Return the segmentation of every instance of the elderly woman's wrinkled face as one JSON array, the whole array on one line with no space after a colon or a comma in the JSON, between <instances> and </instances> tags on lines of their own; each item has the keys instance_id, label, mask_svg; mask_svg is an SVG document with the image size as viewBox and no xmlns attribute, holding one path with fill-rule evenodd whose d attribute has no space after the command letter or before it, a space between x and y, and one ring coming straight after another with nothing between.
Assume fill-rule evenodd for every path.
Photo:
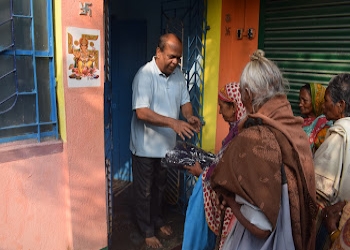
<instances>
[{"instance_id":1,"label":"elderly woman's wrinkled face","mask_svg":"<svg viewBox=\"0 0 350 250\"><path fill-rule=\"evenodd\" d=\"M235 102L231 103L228 103L219 99L218 101L219 109L219 114L221 114L223 118L226 122L232 122L236 121L237 114L237 105Z\"/></svg>"},{"instance_id":2,"label":"elderly woman's wrinkled face","mask_svg":"<svg viewBox=\"0 0 350 250\"><path fill-rule=\"evenodd\" d=\"M334 103L332 100L330 93L328 89L326 89L325 95L324 100L325 98L325 101L323 105L323 112L327 119L328 120L337 120L343 117L342 116L343 111L341 110L340 103Z\"/></svg>"},{"instance_id":3,"label":"elderly woman's wrinkled face","mask_svg":"<svg viewBox=\"0 0 350 250\"><path fill-rule=\"evenodd\" d=\"M311 95L307 89L302 88L300 91L299 96L299 106L301 114L305 116L306 117L315 117L315 116L312 105L312 100Z\"/></svg>"}]
</instances>

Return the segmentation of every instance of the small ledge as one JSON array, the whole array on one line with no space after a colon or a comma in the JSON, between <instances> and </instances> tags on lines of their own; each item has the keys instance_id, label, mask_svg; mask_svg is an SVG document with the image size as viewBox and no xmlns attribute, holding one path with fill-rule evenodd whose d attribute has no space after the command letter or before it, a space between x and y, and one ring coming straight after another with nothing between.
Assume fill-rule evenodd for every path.
<instances>
[{"instance_id":1,"label":"small ledge","mask_svg":"<svg viewBox=\"0 0 350 250\"><path fill-rule=\"evenodd\" d=\"M26 159L34 157L42 156L47 155L63 152L63 143L61 140L57 140L49 139L49 140L41 142L34 140L14 141L16 142L5 143L0 145L0 163L4 163L9 162Z\"/></svg>"}]
</instances>

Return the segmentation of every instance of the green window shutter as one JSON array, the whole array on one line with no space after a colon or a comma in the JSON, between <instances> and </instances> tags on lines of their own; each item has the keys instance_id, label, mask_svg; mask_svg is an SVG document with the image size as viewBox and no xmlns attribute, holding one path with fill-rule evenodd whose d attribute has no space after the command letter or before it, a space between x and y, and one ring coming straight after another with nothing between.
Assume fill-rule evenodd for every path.
<instances>
[{"instance_id":1,"label":"green window shutter","mask_svg":"<svg viewBox=\"0 0 350 250\"><path fill-rule=\"evenodd\" d=\"M266 57L274 61L282 71L285 78L289 80L290 88L288 98L296 115L300 114L298 105L299 99L299 91L300 87L307 83L316 82L327 85L332 76L345 72L350 72L350 1L318 0L305 1L295 0L278 1L274 0L262 0L260 12L259 43L258 47L265 51Z\"/></svg>"}]
</instances>

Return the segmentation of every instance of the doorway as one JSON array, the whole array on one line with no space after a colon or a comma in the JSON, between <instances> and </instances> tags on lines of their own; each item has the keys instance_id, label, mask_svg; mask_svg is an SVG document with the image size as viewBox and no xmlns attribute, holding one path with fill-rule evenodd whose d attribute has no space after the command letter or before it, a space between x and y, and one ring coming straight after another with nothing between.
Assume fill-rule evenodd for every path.
<instances>
[{"instance_id":1,"label":"doorway","mask_svg":"<svg viewBox=\"0 0 350 250\"><path fill-rule=\"evenodd\" d=\"M131 154L129 148L130 124L132 113L131 107L132 89L132 80L138 69L154 55L159 35L168 32L175 32L182 38L184 47L184 63L182 67L187 80L190 91L191 100L196 115L201 117L203 84L205 31L202 30L204 21L202 20L206 12L206 5L200 0L185 1L181 0L171 1L157 0L150 2L140 2L136 0L130 0L126 3L105 0L106 4L105 10L106 16L106 75L110 77L105 82L105 138L108 216L108 239L109 249L142 249L143 239L137 232L133 219L131 182L132 184ZM172 239L167 241L169 250L180 244L183 227L184 214L190 189L188 180L186 176L175 175L176 180L179 185L175 187L177 192L176 199L179 210L168 213L166 220L171 221L175 233ZM173 29L180 23L183 30ZM200 141L200 134L196 141ZM198 20L193 17L200 16ZM201 27L194 28L197 24ZM174 20L181 20L175 23Z\"/></svg>"},{"instance_id":2,"label":"doorway","mask_svg":"<svg viewBox=\"0 0 350 250\"><path fill-rule=\"evenodd\" d=\"M112 16L111 21L111 37L110 41L111 51L111 82L112 92L111 107L113 143L112 157L113 161L112 169L113 179L128 183L132 181L131 158L131 153L129 149L130 131L130 126L132 114L132 84L133 78L139 68L146 63L147 29L147 25L145 20L119 20Z\"/></svg>"}]
</instances>

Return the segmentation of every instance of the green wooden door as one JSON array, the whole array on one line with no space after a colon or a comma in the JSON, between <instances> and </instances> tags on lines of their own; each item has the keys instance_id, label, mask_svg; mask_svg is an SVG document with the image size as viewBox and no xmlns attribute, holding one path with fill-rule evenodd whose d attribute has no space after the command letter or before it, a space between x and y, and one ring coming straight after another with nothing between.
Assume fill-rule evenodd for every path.
<instances>
[{"instance_id":1,"label":"green wooden door","mask_svg":"<svg viewBox=\"0 0 350 250\"><path fill-rule=\"evenodd\" d=\"M259 36L259 48L264 50L267 58L272 59L280 68L290 84L290 90L288 96L295 114L299 116L298 100L299 90L302 85L312 82L317 82L326 86L333 75L344 72L350 72L350 1L328 0L261 0Z\"/></svg>"}]
</instances>

